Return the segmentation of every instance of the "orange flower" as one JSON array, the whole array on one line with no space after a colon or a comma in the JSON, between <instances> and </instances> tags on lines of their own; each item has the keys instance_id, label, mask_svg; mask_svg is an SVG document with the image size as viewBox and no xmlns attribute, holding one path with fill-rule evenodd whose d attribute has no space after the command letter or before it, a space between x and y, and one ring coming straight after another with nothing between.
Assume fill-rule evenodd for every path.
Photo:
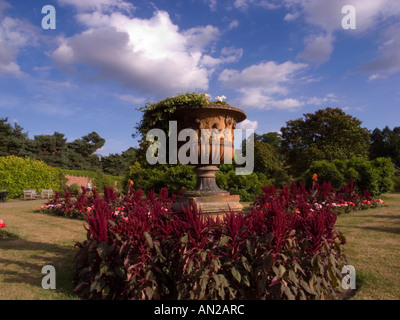
<instances>
[{"instance_id":1,"label":"orange flower","mask_svg":"<svg viewBox=\"0 0 400 320\"><path fill-rule=\"evenodd\" d=\"M131 180L129 180L129 185L133 186L132 185L135 183Z\"/></svg>"},{"instance_id":2,"label":"orange flower","mask_svg":"<svg viewBox=\"0 0 400 320\"><path fill-rule=\"evenodd\" d=\"M313 174L312 179L312 180L316 182L318 179L318 175L317 174Z\"/></svg>"}]
</instances>

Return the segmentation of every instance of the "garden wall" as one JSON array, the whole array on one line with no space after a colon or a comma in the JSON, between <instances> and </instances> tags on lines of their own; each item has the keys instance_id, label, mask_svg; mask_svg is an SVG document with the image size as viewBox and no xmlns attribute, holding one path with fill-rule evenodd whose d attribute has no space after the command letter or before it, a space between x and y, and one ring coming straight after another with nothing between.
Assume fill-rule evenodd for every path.
<instances>
[{"instance_id":1,"label":"garden wall","mask_svg":"<svg viewBox=\"0 0 400 320\"><path fill-rule=\"evenodd\" d=\"M69 186L74 185L72 184L77 184L77 185L86 187L86 186L88 182L92 185L93 185L92 178L86 177L82 177L67 175L65 175L65 178L67 178L66 185Z\"/></svg>"}]
</instances>

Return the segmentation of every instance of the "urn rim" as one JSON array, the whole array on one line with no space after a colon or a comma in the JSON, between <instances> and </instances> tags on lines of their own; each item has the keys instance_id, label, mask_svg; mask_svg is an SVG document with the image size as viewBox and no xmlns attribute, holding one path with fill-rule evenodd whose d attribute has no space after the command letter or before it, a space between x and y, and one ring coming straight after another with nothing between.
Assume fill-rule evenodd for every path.
<instances>
[{"instance_id":1,"label":"urn rim","mask_svg":"<svg viewBox=\"0 0 400 320\"><path fill-rule=\"evenodd\" d=\"M225 111L228 115L233 117L237 122L241 122L247 118L247 116L245 112L239 108L230 105L216 104L207 104L205 105L196 105L194 106L190 105L186 105L180 106L175 110L175 114L178 115L188 110L194 110L192 109L198 110L202 109L207 110L221 110Z\"/></svg>"}]
</instances>

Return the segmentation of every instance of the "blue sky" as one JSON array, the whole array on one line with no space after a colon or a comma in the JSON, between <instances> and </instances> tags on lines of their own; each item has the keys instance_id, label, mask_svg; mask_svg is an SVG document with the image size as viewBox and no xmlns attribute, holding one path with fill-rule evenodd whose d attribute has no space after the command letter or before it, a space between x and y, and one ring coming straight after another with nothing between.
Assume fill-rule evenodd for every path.
<instances>
[{"instance_id":1,"label":"blue sky","mask_svg":"<svg viewBox=\"0 0 400 320\"><path fill-rule=\"evenodd\" d=\"M254 129L259 133L279 131L286 121L300 118L303 114L327 107L338 107L361 120L367 129L400 126L400 1L394 0L185 0L181 1L67 0L46 1L0 0L0 117L8 117L10 122L16 121L31 136L61 132L71 141L94 131L107 140L100 154L119 153L138 143L130 136L142 114L135 109L149 102L186 92L206 92L213 97L225 95L227 103L245 110L248 118L239 126ZM41 12L44 5L53 5L56 10L56 29L43 29L41 24L44 16ZM355 9L356 29L343 29L342 24L342 7L351 4Z\"/></svg>"}]
</instances>

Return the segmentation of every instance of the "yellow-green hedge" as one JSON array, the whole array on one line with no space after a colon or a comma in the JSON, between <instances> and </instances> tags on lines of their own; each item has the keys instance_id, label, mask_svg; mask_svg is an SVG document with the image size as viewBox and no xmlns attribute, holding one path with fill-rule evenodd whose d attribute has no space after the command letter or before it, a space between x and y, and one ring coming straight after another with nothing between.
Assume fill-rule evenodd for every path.
<instances>
[{"instance_id":1,"label":"yellow-green hedge","mask_svg":"<svg viewBox=\"0 0 400 320\"><path fill-rule=\"evenodd\" d=\"M0 190L8 191L7 198L16 198L23 195L23 189L35 189L39 194L42 189L52 189L56 191L60 189L60 176L58 170L45 164L45 163L41 161L33 160L28 157L23 158L14 156L8 156L4 157L0 157Z\"/></svg>"}]
</instances>

